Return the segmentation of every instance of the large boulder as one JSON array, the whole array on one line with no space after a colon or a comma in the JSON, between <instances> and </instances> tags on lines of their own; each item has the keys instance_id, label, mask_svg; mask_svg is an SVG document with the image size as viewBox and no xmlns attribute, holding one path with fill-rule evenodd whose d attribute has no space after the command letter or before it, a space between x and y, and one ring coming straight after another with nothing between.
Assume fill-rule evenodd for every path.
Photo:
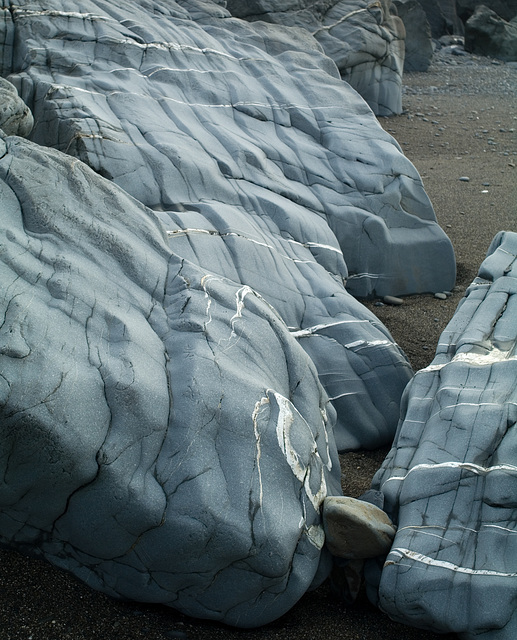
<instances>
[{"instance_id":1,"label":"large boulder","mask_svg":"<svg viewBox=\"0 0 517 640\"><path fill-rule=\"evenodd\" d=\"M426 71L430 65L433 57L434 47L431 30L426 14L418 0L394 0L393 3L397 10L398 15L404 23L405 31L405 47L404 72L419 71Z\"/></svg>"},{"instance_id":2,"label":"large boulder","mask_svg":"<svg viewBox=\"0 0 517 640\"><path fill-rule=\"evenodd\" d=\"M442 335L432 364L416 374L406 391L401 422L393 447L374 479L373 487L384 493L384 508L399 529L379 577L371 567L371 597L392 618L404 623L439 632L454 632L466 639L511 640L517 636L517 464L517 233L505 232L496 236L475 280Z\"/></svg>"},{"instance_id":3,"label":"large boulder","mask_svg":"<svg viewBox=\"0 0 517 640\"><path fill-rule=\"evenodd\" d=\"M97 589L115 597L168 604L188 614L246 627L265 623L286 612L313 583L325 577L329 566L320 511L326 495L340 495L340 471L333 434L334 412L321 387L313 363L273 308L250 288L203 269L171 250L167 232L156 215L115 185L100 177L76 159L10 136L1 141L0 178L1 313L0 348L0 543L42 556Z\"/></svg>"},{"instance_id":4,"label":"large boulder","mask_svg":"<svg viewBox=\"0 0 517 640\"><path fill-rule=\"evenodd\" d=\"M465 24L465 50L475 54L493 57L506 61L517 61L517 17L508 22L486 6L480 4Z\"/></svg>"},{"instance_id":5,"label":"large boulder","mask_svg":"<svg viewBox=\"0 0 517 640\"><path fill-rule=\"evenodd\" d=\"M203 203L259 219L273 215L326 223L332 232L324 241L332 249L314 248L315 252L346 259L347 289L356 296L399 295L448 289L454 284L455 268L451 243L436 223L434 212L417 173L393 139L384 132L360 97L342 82L335 67L308 32L259 22L249 23L233 18L216 3L155 3L161 9L151 13L146 2L87 3L78 14L66 0L55 0L39 12L34 1L27 10L20 6L13 10L13 21L4 25L15 44L9 77L31 109L37 122L30 139L74 155L154 209L167 210ZM299 222L281 232L298 238ZM229 221L213 222L226 229Z\"/></svg>"},{"instance_id":6,"label":"large boulder","mask_svg":"<svg viewBox=\"0 0 517 640\"><path fill-rule=\"evenodd\" d=\"M316 3L311 0L284 0L278 3L267 0L228 0L227 5L233 15L250 20L263 20L281 25L301 27L310 31L330 57L335 61L343 78L360 93L377 115L385 116L402 113L401 81L404 62L404 25L393 10L391 0L372 2L368 0L328 0Z\"/></svg>"}]
</instances>

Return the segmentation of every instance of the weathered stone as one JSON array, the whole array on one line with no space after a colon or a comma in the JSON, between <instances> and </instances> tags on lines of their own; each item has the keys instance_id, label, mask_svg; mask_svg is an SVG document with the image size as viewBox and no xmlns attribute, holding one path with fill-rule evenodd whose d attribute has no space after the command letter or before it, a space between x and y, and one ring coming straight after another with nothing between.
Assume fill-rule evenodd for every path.
<instances>
[{"instance_id":1,"label":"weathered stone","mask_svg":"<svg viewBox=\"0 0 517 640\"><path fill-rule=\"evenodd\" d=\"M404 70L406 72L427 70L433 58L434 48L430 26L426 15L418 0L394 0L393 4L395 5L398 15L404 23L405 31L405 47Z\"/></svg>"},{"instance_id":2,"label":"weathered stone","mask_svg":"<svg viewBox=\"0 0 517 640\"><path fill-rule=\"evenodd\" d=\"M391 0L381 0L373 3L368 0L326 0L316 3L311 0L284 0L278 3L267 0L256 0L252 3L245 0L229 0L227 6L233 15L250 20L262 20L292 27L302 27L310 31L330 57L335 61L343 78L360 93L377 115L385 116L402 113L401 81L404 62L404 25L393 10Z\"/></svg>"},{"instance_id":3,"label":"weathered stone","mask_svg":"<svg viewBox=\"0 0 517 640\"><path fill-rule=\"evenodd\" d=\"M328 549L334 556L349 560L357 560L386 555L390 548L395 534L395 527L385 512L374 504L345 496L333 496L325 498L323 505L323 525L326 538L325 542Z\"/></svg>"},{"instance_id":4,"label":"weathered stone","mask_svg":"<svg viewBox=\"0 0 517 640\"><path fill-rule=\"evenodd\" d=\"M239 626L254 626L272 620L290 608L314 581L323 579L331 568L319 511L325 496L340 493L340 470L332 430L334 414L320 385L315 367L277 314L255 291L193 264L171 250L165 229L153 212L73 158L15 137L1 141L0 311L4 319L0 331L0 543L37 554L72 573L92 587L116 597L168 604L190 615L221 620Z\"/></svg>"},{"instance_id":5,"label":"weathered stone","mask_svg":"<svg viewBox=\"0 0 517 640\"><path fill-rule=\"evenodd\" d=\"M431 30L433 38L438 38L445 34L454 34L463 35L463 24L459 18L456 11L456 0L418 0L426 14Z\"/></svg>"},{"instance_id":6,"label":"weathered stone","mask_svg":"<svg viewBox=\"0 0 517 640\"><path fill-rule=\"evenodd\" d=\"M479 272L440 339L433 364L418 372L407 388L401 421L393 447L374 479L373 486L385 494L384 508L398 527L394 542L381 573L371 564L369 568L370 596L394 620L439 632L454 632L467 639L510 640L517 636L517 537L515 531L517 516L517 233L503 232L495 237Z\"/></svg>"},{"instance_id":7,"label":"weathered stone","mask_svg":"<svg viewBox=\"0 0 517 640\"><path fill-rule=\"evenodd\" d=\"M466 23L465 28L465 50L480 55L488 56L507 61L517 61L517 17L508 22L484 5L480 5Z\"/></svg>"},{"instance_id":8,"label":"weathered stone","mask_svg":"<svg viewBox=\"0 0 517 640\"><path fill-rule=\"evenodd\" d=\"M32 114L25 103L19 97L15 87L5 79L0 77L0 129L7 135L18 135L24 137L28 136L32 129L34 123Z\"/></svg>"}]
</instances>

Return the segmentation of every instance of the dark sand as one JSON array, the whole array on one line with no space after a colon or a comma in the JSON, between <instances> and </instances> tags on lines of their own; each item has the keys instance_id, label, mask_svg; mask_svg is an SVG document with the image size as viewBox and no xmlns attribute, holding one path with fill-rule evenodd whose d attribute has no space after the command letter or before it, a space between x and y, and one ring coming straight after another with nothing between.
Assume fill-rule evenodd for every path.
<instances>
[{"instance_id":1,"label":"dark sand","mask_svg":"<svg viewBox=\"0 0 517 640\"><path fill-rule=\"evenodd\" d=\"M438 55L429 72L405 76L404 115L380 119L381 125L395 137L421 174L440 223L454 243L458 264L458 280L453 296L442 302L430 295L407 298L402 306L369 306L388 327L417 370L430 363L440 334L451 317L466 288L475 276L493 236L501 229L517 231L517 64L494 64L490 59ZM186 638L198 640L232 639L255 640L270 638L305 640L424 640L457 638L453 635L441 636L397 624L373 607L362 593L354 606L347 606L334 599L325 585L303 597L296 607L275 623L257 630L239 631L217 624L190 619L167 608L117 602L97 593L42 561L26 558L13 552L1 551L0 559L0 640L163 640L167 638ZM342 456L346 495L358 496L367 489L373 475L387 453L383 451L356 452ZM459 181L462 176L470 177L470 182Z\"/></svg>"}]
</instances>

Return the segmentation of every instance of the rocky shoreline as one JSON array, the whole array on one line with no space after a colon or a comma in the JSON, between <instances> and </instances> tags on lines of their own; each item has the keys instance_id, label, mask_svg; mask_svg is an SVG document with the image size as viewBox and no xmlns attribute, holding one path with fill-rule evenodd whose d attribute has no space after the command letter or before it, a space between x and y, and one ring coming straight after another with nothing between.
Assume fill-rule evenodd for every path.
<instances>
[{"instance_id":1,"label":"rocky shoreline","mask_svg":"<svg viewBox=\"0 0 517 640\"><path fill-rule=\"evenodd\" d=\"M393 135L420 172L440 223L453 242L458 262L458 277L453 294L444 301L429 295L409 297L400 306L382 305L373 300L366 303L386 325L407 354L415 370L424 367L432 360L436 343L468 285L475 275L493 236L501 229L517 230L517 99L517 65L465 54L456 54L445 48L438 52L428 72L408 74L404 77L403 115L380 119L382 126ZM212 623L190 619L167 608L112 601L47 564L9 551L2 551L0 573L0 637L4 640L87 640L102 638L160 640L166 638L227 639L245 636L249 639L280 638L314 639L331 637L347 639L366 638L389 640L424 640L439 636L393 623L362 596L351 608L334 599L327 585L307 594L286 616L264 628L245 632ZM356 496L368 488L372 476L386 454L386 450L370 452L362 451L342 456L345 494Z\"/></svg>"}]
</instances>

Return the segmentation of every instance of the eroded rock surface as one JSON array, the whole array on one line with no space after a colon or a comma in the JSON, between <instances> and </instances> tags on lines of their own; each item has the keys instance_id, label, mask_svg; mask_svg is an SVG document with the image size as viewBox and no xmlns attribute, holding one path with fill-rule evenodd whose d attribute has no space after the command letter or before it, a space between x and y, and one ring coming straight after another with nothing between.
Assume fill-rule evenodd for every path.
<instances>
[{"instance_id":1,"label":"eroded rock surface","mask_svg":"<svg viewBox=\"0 0 517 640\"><path fill-rule=\"evenodd\" d=\"M404 62L404 26L393 10L391 0L328 0L316 3L310 0L285 0L273 3L268 0L256 0L252 3L245 0L229 0L227 5L232 14L250 20L262 20L288 26L303 27L313 34L325 51L336 63L343 78L360 93L377 115L387 116L402 113L401 85Z\"/></svg>"},{"instance_id":2,"label":"eroded rock surface","mask_svg":"<svg viewBox=\"0 0 517 640\"><path fill-rule=\"evenodd\" d=\"M403 416L392 450L374 479L373 488L381 490L385 496L384 508L398 527L393 545L382 570L378 592L372 586L372 597L389 616L401 622L439 632L455 632L466 638L485 638L492 640L511 640L517 636L517 535L515 527L517 515L517 233L505 232L496 236L476 278L441 337L433 363L416 374L406 391Z\"/></svg>"},{"instance_id":3,"label":"eroded rock surface","mask_svg":"<svg viewBox=\"0 0 517 640\"><path fill-rule=\"evenodd\" d=\"M438 226L418 174L389 135L385 134L361 99L342 82L336 69L307 31L234 19L216 2L87 2L77 14L75 3L57 0L51 3L33 3L14 7L4 25L16 45L9 76L36 117L32 140L76 156L153 209L169 210L202 203L259 220L274 216L301 221L282 231L282 236L299 240L292 227L320 226L331 230L329 244L343 253L347 267L347 289L357 296L400 294L451 289L454 281L454 259L450 242ZM234 226L220 213L220 233Z\"/></svg>"},{"instance_id":4,"label":"eroded rock surface","mask_svg":"<svg viewBox=\"0 0 517 640\"><path fill-rule=\"evenodd\" d=\"M172 252L164 229L154 213L73 158L40 148L19 138L4 139L0 161L1 219L0 437L0 543L39 554L110 596L169 604L190 615L221 620L241 627L262 624L286 612L315 580L324 578L329 569L329 554L325 551L320 506L326 496L340 494L340 471L332 429L334 414L320 385L314 365L271 306L252 290L201 268Z\"/></svg>"}]
</instances>

